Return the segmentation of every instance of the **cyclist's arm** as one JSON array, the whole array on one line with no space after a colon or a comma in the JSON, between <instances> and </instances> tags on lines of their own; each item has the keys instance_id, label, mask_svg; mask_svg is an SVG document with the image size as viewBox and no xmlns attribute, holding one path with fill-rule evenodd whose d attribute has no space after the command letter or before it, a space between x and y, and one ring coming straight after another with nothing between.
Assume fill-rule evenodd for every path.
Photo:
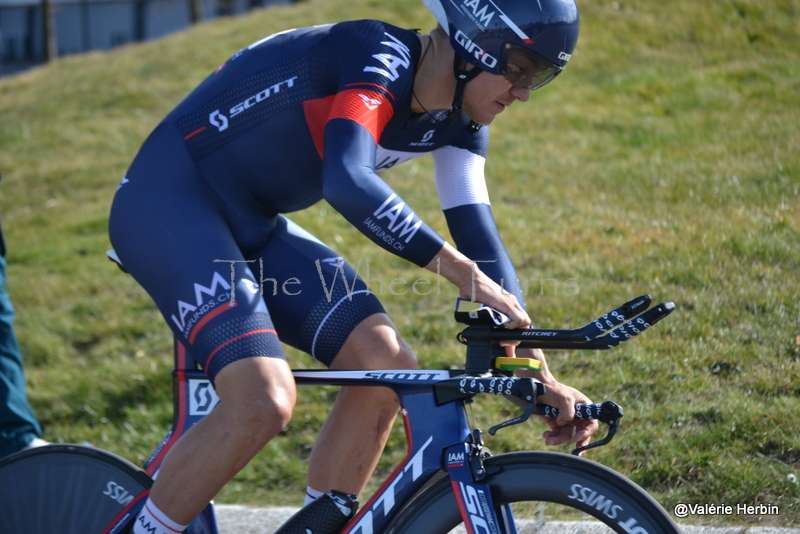
<instances>
[{"instance_id":1,"label":"cyclist's arm","mask_svg":"<svg viewBox=\"0 0 800 534\"><path fill-rule=\"evenodd\" d=\"M530 326L530 318L515 297L511 294L504 291L468 257L446 242L440 251L425 268L443 277L458 287L461 298L477 301L496 309L510 317L511 322L505 326L511 328L522 328Z\"/></svg>"},{"instance_id":2,"label":"cyclist's arm","mask_svg":"<svg viewBox=\"0 0 800 534\"><path fill-rule=\"evenodd\" d=\"M414 82L414 64L420 52L420 44L416 34L376 21L357 21L336 24L324 44L326 51L339 50L338 54L322 53L327 63L318 67L336 77L337 93L321 100L331 107L324 110L325 121L321 142L317 147L323 160L322 175L322 196L356 228L378 245L402 258L421 266L426 265L442 248L445 240L420 219L410 206L375 173L376 148L386 126L395 114L395 106L406 106L405 95L409 94Z\"/></svg>"},{"instance_id":3,"label":"cyclist's arm","mask_svg":"<svg viewBox=\"0 0 800 534\"><path fill-rule=\"evenodd\" d=\"M495 224L491 208L488 204L469 204L444 210L445 217L453 240L460 251L477 263L480 269L492 279L503 287L505 291L514 295L524 308L525 304L516 272Z\"/></svg>"},{"instance_id":4,"label":"cyclist's arm","mask_svg":"<svg viewBox=\"0 0 800 534\"><path fill-rule=\"evenodd\" d=\"M483 156L466 150L453 147L446 147L434 153L437 169L437 184L441 201L451 234L460 251L475 260L489 260L479 264L481 269L497 282L503 280L506 291L513 291L522 306L524 301L517 279L517 275L497 229L490 207L483 171ZM559 419L547 421L550 428L544 435L547 445L559 445L574 439L579 447L588 443L591 436L598 428L597 421L580 421L574 419L574 404L579 403L591 403L590 399L580 391L559 382L550 371L544 353L538 349L522 349L509 346L507 350L511 356L527 357L540 361L541 371L525 371L519 373L536 378L545 384L547 392L539 401L560 408Z\"/></svg>"},{"instance_id":5,"label":"cyclist's arm","mask_svg":"<svg viewBox=\"0 0 800 534\"><path fill-rule=\"evenodd\" d=\"M376 136L358 122L342 118L330 120L326 126L323 174L323 193L326 200L352 224L376 243L393 253L437 273L458 287L460 296L476 300L496 308L512 318L512 327L522 327L531 324L527 314L514 297L504 292L464 254L445 242L443 238L416 216L413 211L374 171Z\"/></svg>"},{"instance_id":6,"label":"cyclist's arm","mask_svg":"<svg viewBox=\"0 0 800 534\"><path fill-rule=\"evenodd\" d=\"M323 195L330 205L340 213L355 227L378 245L402 258L421 266L427 265L441 251L445 240L418 217L411 207L384 182L374 171L376 144L375 136L358 122L342 118L336 118L327 123L325 133L325 146L323 168Z\"/></svg>"},{"instance_id":7,"label":"cyclist's arm","mask_svg":"<svg viewBox=\"0 0 800 534\"><path fill-rule=\"evenodd\" d=\"M482 155L464 148L448 146L434 152L434 159L436 166L437 189L449 230L458 250L477 263L480 269L509 293L514 294L523 308L525 304L516 272L497 228L491 209L483 171L484 159Z\"/></svg>"}]
</instances>

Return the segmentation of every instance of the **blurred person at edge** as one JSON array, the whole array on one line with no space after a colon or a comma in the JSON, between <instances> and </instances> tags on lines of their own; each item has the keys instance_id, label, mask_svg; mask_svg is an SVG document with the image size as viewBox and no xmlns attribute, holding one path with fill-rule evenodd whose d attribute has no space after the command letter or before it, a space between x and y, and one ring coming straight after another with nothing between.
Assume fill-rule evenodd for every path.
<instances>
[{"instance_id":1,"label":"blurred person at edge","mask_svg":"<svg viewBox=\"0 0 800 534\"><path fill-rule=\"evenodd\" d=\"M22 450L47 444L41 437L42 431L38 420L30 406L27 398L22 356L13 325L15 313L7 288L6 263L6 243L0 226L0 459Z\"/></svg>"}]
</instances>

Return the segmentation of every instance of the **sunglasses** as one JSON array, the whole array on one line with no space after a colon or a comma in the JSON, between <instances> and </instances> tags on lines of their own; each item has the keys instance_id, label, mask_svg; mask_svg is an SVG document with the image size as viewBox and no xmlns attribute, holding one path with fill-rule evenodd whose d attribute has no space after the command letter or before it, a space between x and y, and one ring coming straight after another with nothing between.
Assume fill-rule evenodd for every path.
<instances>
[{"instance_id":1,"label":"sunglasses","mask_svg":"<svg viewBox=\"0 0 800 534\"><path fill-rule=\"evenodd\" d=\"M523 46L512 43L506 43L503 48L503 56L501 60L500 73L511 83L517 87L534 90L548 83L564 69L545 62Z\"/></svg>"}]
</instances>

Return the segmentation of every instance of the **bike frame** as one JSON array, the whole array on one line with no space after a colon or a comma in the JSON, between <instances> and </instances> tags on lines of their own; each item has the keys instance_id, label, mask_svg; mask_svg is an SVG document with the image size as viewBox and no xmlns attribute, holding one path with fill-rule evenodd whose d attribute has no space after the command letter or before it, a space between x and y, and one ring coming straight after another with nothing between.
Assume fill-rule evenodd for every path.
<instances>
[{"instance_id":1,"label":"bike frame","mask_svg":"<svg viewBox=\"0 0 800 534\"><path fill-rule=\"evenodd\" d=\"M446 464L458 494L467 496L460 505L464 511L470 511L465 516L465 525L473 521L474 527L467 532L478 532L480 517L474 514L474 495L486 495L491 510L491 498L483 487L472 479L469 460L474 456L478 445L473 443L472 432L469 425L464 402L456 400L442 403L437 400L436 387L453 378L459 371L394 370L390 371L293 371L298 385L335 385L339 386L368 385L391 387L399 396L407 439L407 455L345 528L341 534L371 534L383 532L404 503ZM508 532L493 529L481 531L487 533L512 534Z\"/></svg>"},{"instance_id":2,"label":"bike frame","mask_svg":"<svg viewBox=\"0 0 800 534\"><path fill-rule=\"evenodd\" d=\"M458 338L467 345L466 370L372 370L368 371L292 370L297 385L312 386L371 386L392 388L398 395L407 438L407 454L392 473L343 530L341 534L375 534L384 532L403 505L437 473L444 469L449 475L467 534L517 534L509 506L493 506L489 484L483 484L482 443L479 430L470 429L464 402L479 393L502 395L532 407L542 388L524 398L507 388L510 373L492 369L492 359L505 354L498 340L516 340L523 347L604 350L615 346L637 335L671 312L675 306L665 302L628 321L628 317L650 304L649 295L629 302L580 329L572 330L532 330L510 331L489 326L482 320L462 331ZM174 347L173 396L174 415L171 429L143 466L148 474L154 478L168 451L184 433L212 410L219 401L211 383L181 342L175 339ZM102 534L117 534L127 527L143 505L149 489L133 500ZM213 502L186 529L191 534L219 534ZM490 433L503 426L527 419L531 414L530 407L524 416L490 429Z\"/></svg>"},{"instance_id":3,"label":"bike frame","mask_svg":"<svg viewBox=\"0 0 800 534\"><path fill-rule=\"evenodd\" d=\"M483 525L499 524L494 514L488 487L474 481L469 459L475 455L478 445L473 443L472 431L469 427L464 401L437 402L435 386L458 375L464 371L399 370L385 371L353 371L293 370L297 385L308 386L362 386L391 387L399 396L408 445L406 456L341 534L371 534L383 532L400 507L434 475L447 465L465 517L465 524L473 523L474 527L467 532L487 532L499 534L513 534L514 531L477 529ZM216 406L218 399L210 383L180 342L175 342L173 379L174 415L172 427L144 465L145 469L153 478L168 451L183 434ZM214 506L211 502L186 530L192 534L218 534ZM133 501L127 510L121 513L107 533L118 533L140 509L145 499L141 498ZM483 518L488 503L490 517Z\"/></svg>"}]
</instances>

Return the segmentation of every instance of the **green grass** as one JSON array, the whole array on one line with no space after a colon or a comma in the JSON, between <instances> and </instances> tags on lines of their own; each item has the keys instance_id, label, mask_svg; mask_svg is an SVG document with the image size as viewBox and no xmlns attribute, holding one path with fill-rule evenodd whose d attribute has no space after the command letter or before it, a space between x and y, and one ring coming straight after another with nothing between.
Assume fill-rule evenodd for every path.
<instances>
[{"instance_id":1,"label":"green grass","mask_svg":"<svg viewBox=\"0 0 800 534\"><path fill-rule=\"evenodd\" d=\"M634 479L670 509L677 503L778 504L778 517L693 517L690 521L800 525L800 434L797 430L800 407L800 150L800 6L791 0L581 2L582 34L567 73L497 120L487 167L494 210L521 277L526 280L530 315L543 327L573 327L640 293L676 302L677 312L640 338L607 354L550 352L550 366L563 381L578 386L595 399L614 398L627 409L619 438L589 455ZM170 417L170 335L146 294L105 260L107 211L116 185L141 142L165 113L231 53L265 35L286 28L361 17L381 18L410 27L430 28L433 19L416 2L312 1L209 23L159 41L71 58L0 82L0 210L10 247L9 286L18 311L17 329L25 353L30 396L50 441L88 441L141 463L168 428ZM457 366L462 357L450 311L456 293L448 286L428 296L390 294L387 283L397 277L411 282L427 274L376 248L323 203L292 218L343 252L351 262L370 263L371 277L384 281L383 300L425 366ZM218 502L292 504L301 502L307 454L335 391L302 390L294 422L221 495ZM392 169L385 177L436 229L447 232L434 196L429 159ZM495 451L542 447L539 422L503 430L487 442ZM484 428L514 414L512 408L490 400L476 406L476 420ZM399 426L378 471L385 475L406 450ZM308 358L290 351L293 366L311 366Z\"/></svg>"}]
</instances>

